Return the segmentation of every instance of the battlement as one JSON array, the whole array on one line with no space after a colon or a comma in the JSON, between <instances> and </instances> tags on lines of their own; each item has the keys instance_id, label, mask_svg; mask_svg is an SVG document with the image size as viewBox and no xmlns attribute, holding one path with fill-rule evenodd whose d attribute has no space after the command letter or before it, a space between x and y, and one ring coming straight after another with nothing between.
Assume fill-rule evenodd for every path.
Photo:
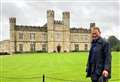
<instances>
[{"instance_id":1,"label":"battlement","mask_svg":"<svg viewBox=\"0 0 120 82\"><path fill-rule=\"evenodd\" d=\"M59 20L54 20L54 24L63 24L63 22Z\"/></svg>"},{"instance_id":2,"label":"battlement","mask_svg":"<svg viewBox=\"0 0 120 82\"><path fill-rule=\"evenodd\" d=\"M48 12L53 12L55 11L50 9L48 10L46 11Z\"/></svg>"},{"instance_id":3,"label":"battlement","mask_svg":"<svg viewBox=\"0 0 120 82\"><path fill-rule=\"evenodd\" d=\"M52 10L47 10L47 16L51 16L54 17L54 11Z\"/></svg>"},{"instance_id":4,"label":"battlement","mask_svg":"<svg viewBox=\"0 0 120 82\"><path fill-rule=\"evenodd\" d=\"M69 19L70 15L70 12L66 11L64 12L63 13L63 17L68 17Z\"/></svg>"},{"instance_id":5,"label":"battlement","mask_svg":"<svg viewBox=\"0 0 120 82\"><path fill-rule=\"evenodd\" d=\"M44 32L47 32L47 27L34 26L21 25L16 25L16 31L29 31L42 32L40 31Z\"/></svg>"},{"instance_id":6,"label":"battlement","mask_svg":"<svg viewBox=\"0 0 120 82\"><path fill-rule=\"evenodd\" d=\"M35 26L23 25L15 25L18 27L27 27L25 28L29 27L36 28L40 28L40 26Z\"/></svg>"},{"instance_id":7,"label":"battlement","mask_svg":"<svg viewBox=\"0 0 120 82\"><path fill-rule=\"evenodd\" d=\"M10 17L9 20L10 23L16 23L16 17Z\"/></svg>"},{"instance_id":8,"label":"battlement","mask_svg":"<svg viewBox=\"0 0 120 82\"><path fill-rule=\"evenodd\" d=\"M97 26L96 25L95 23L90 23L90 28L93 27Z\"/></svg>"},{"instance_id":9,"label":"battlement","mask_svg":"<svg viewBox=\"0 0 120 82\"><path fill-rule=\"evenodd\" d=\"M90 29L82 28L83 27L77 28L74 27L70 29L70 32L73 33L90 33Z\"/></svg>"}]
</instances>

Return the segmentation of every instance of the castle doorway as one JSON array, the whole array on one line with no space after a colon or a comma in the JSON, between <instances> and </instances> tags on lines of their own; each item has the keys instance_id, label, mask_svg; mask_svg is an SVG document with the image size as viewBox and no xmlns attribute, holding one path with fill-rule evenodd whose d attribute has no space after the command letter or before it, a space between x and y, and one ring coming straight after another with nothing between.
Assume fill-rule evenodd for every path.
<instances>
[{"instance_id":1,"label":"castle doorway","mask_svg":"<svg viewBox=\"0 0 120 82\"><path fill-rule=\"evenodd\" d=\"M61 46L59 44L57 47L57 52L60 53L61 51Z\"/></svg>"}]
</instances>

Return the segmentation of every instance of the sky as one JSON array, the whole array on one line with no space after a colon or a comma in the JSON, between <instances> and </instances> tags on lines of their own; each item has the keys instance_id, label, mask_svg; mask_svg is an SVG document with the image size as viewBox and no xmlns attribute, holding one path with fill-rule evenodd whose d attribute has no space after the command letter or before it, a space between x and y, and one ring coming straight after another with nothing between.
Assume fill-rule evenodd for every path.
<instances>
[{"instance_id":1,"label":"sky","mask_svg":"<svg viewBox=\"0 0 120 82\"><path fill-rule=\"evenodd\" d=\"M41 0L0 0L0 40L10 39L10 33L9 28L10 30L9 21L9 17L16 17L17 26L18 25L27 25L36 26L40 26L44 25L47 21L46 11L50 9L55 11L55 20L62 20L62 12L67 11L71 12L70 13L70 25L71 29L73 27L79 28L80 27L89 29L90 27L90 23L95 22L97 27L98 26L101 30L101 36L105 38L107 38L112 35L116 36L120 41L120 1L118 0L43 0L45 1Z\"/></svg>"}]
</instances>

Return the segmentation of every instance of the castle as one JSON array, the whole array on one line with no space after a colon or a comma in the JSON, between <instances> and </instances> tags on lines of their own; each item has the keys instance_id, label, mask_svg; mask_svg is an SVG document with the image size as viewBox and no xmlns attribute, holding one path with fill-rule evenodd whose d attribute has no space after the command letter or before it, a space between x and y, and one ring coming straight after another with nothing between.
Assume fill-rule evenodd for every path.
<instances>
[{"instance_id":1,"label":"castle","mask_svg":"<svg viewBox=\"0 0 120 82\"><path fill-rule=\"evenodd\" d=\"M70 12L65 11L65 12L62 13L62 21L54 19L55 15L55 14L53 10L48 10L47 13L47 23L42 26L32 26L16 25L16 19L15 17L11 17L9 18L10 28L10 48L9 53L22 52L31 52L38 51L55 52L62 52L79 51L88 51L90 47L91 37L90 33L91 35L90 29L80 28L70 28ZM91 23L90 26L90 28L96 25L94 24L96 23Z\"/></svg>"}]
</instances>

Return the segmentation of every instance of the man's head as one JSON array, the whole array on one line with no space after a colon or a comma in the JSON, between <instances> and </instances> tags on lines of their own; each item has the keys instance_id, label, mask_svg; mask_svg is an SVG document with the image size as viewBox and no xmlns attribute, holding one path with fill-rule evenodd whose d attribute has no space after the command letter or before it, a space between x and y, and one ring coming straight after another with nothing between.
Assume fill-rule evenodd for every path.
<instances>
[{"instance_id":1,"label":"man's head","mask_svg":"<svg viewBox=\"0 0 120 82\"><path fill-rule=\"evenodd\" d=\"M91 31L92 35L92 39L95 40L99 38L101 34L100 29L98 27L94 27L94 29L93 27Z\"/></svg>"}]
</instances>

